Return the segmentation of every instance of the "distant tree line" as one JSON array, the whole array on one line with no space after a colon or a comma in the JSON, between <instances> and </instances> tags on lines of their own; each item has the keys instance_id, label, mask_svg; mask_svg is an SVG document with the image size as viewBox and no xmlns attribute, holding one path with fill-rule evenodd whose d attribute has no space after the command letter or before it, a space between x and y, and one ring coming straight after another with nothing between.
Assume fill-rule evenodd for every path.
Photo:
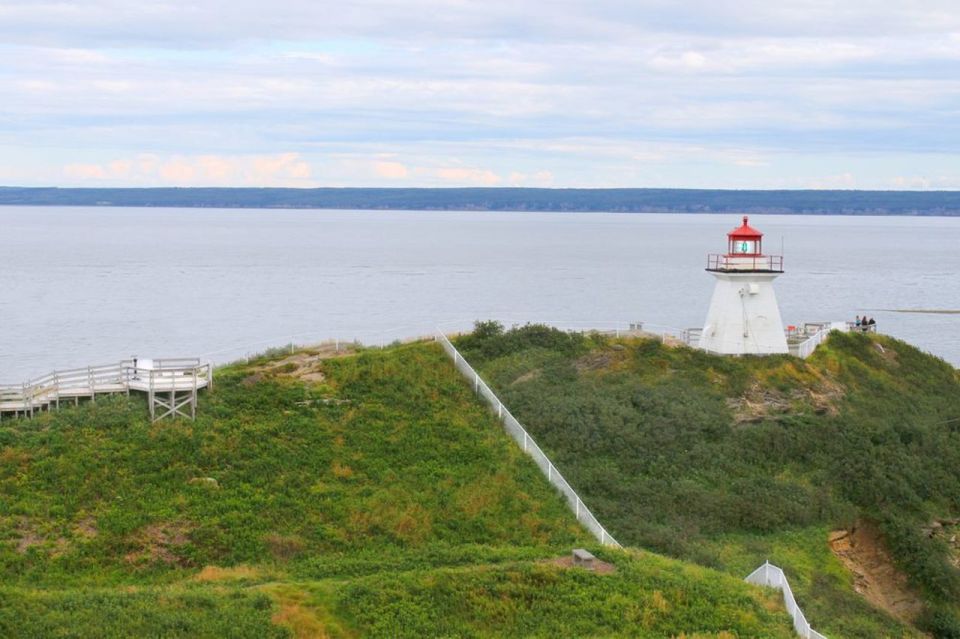
<instances>
[{"instance_id":1,"label":"distant tree line","mask_svg":"<svg viewBox=\"0 0 960 639\"><path fill-rule=\"evenodd\" d=\"M0 205L48 205L71 206L255 208L313 208L322 209L603 212L639 212L809 214L840 215L960 215L960 191L756 190L648 189L435 188L101 188L0 187Z\"/></svg>"}]
</instances>

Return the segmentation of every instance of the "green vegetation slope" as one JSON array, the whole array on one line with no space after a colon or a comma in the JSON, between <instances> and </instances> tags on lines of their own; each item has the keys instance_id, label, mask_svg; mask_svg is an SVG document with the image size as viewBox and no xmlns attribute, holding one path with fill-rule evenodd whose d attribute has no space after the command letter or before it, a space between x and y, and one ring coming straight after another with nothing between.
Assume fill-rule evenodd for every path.
<instances>
[{"instance_id":1,"label":"green vegetation slope","mask_svg":"<svg viewBox=\"0 0 960 639\"><path fill-rule=\"evenodd\" d=\"M271 355L217 371L215 392L203 394L197 421L148 422L142 399L114 397L24 421L0 423L0 637L499 637L538 636L657 637L793 636L775 595L745 585L740 578L644 552L596 549L534 465L507 438L435 344L416 344L344 356L310 351ZM584 544L611 565L604 574L570 568L560 559Z\"/></svg>"},{"instance_id":2,"label":"green vegetation slope","mask_svg":"<svg viewBox=\"0 0 960 639\"><path fill-rule=\"evenodd\" d=\"M474 334L460 337L457 345L519 418L600 519L622 543L650 549L740 575L767 559L786 568L807 615L817 629L832 637L911 636L912 624L943 637L959 637L960 574L950 543L958 537L942 533L960 513L960 384L954 368L901 342L882 336L835 334L806 362L789 356L731 358L642 338L616 340L561 332L537 325L505 331L496 323L480 323ZM910 583L872 583L873 591L895 586L915 602L900 603L902 624L854 593L854 576L827 545L831 530L876 530L880 547L869 560L891 556L893 565L877 576L867 570L858 580L905 577Z\"/></svg>"}]
</instances>

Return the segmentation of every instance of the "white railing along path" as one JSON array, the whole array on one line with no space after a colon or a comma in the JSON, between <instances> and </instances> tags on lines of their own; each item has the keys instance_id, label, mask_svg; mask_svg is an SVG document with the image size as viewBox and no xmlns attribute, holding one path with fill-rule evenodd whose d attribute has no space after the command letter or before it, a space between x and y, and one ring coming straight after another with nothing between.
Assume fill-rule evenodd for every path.
<instances>
[{"instance_id":1,"label":"white railing along path","mask_svg":"<svg viewBox=\"0 0 960 639\"><path fill-rule=\"evenodd\" d=\"M787 611L792 618L795 631L803 639L828 639L822 634L813 630L795 599L786 576L782 569L766 562L744 579L749 583L756 585L776 588L782 590L784 603Z\"/></svg>"}]
</instances>

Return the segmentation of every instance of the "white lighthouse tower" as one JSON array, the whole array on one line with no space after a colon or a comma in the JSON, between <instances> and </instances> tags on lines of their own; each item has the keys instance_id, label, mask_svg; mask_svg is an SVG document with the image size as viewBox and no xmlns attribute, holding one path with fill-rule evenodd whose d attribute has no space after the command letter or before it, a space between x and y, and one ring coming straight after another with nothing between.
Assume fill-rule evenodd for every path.
<instances>
[{"instance_id":1,"label":"white lighthouse tower","mask_svg":"<svg viewBox=\"0 0 960 639\"><path fill-rule=\"evenodd\" d=\"M700 342L700 348L722 354L761 354L788 353L788 347L772 281L783 272L783 257L778 255L763 255L762 250L762 233L748 225L748 218L743 216L743 225L728 233L728 249L726 255L712 254L708 256L707 270L717 279Z\"/></svg>"}]
</instances>

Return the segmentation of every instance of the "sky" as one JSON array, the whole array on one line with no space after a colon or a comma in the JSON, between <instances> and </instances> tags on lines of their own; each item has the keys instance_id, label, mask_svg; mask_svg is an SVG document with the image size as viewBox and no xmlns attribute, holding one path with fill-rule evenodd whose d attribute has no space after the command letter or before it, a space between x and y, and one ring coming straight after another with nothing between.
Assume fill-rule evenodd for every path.
<instances>
[{"instance_id":1,"label":"sky","mask_svg":"<svg viewBox=\"0 0 960 639\"><path fill-rule=\"evenodd\" d=\"M0 1L0 184L30 186L337 186L438 187L470 186L912 189L960 189L960 5L955 0L902 2L801 0L406 0L296 0Z\"/></svg>"}]
</instances>

